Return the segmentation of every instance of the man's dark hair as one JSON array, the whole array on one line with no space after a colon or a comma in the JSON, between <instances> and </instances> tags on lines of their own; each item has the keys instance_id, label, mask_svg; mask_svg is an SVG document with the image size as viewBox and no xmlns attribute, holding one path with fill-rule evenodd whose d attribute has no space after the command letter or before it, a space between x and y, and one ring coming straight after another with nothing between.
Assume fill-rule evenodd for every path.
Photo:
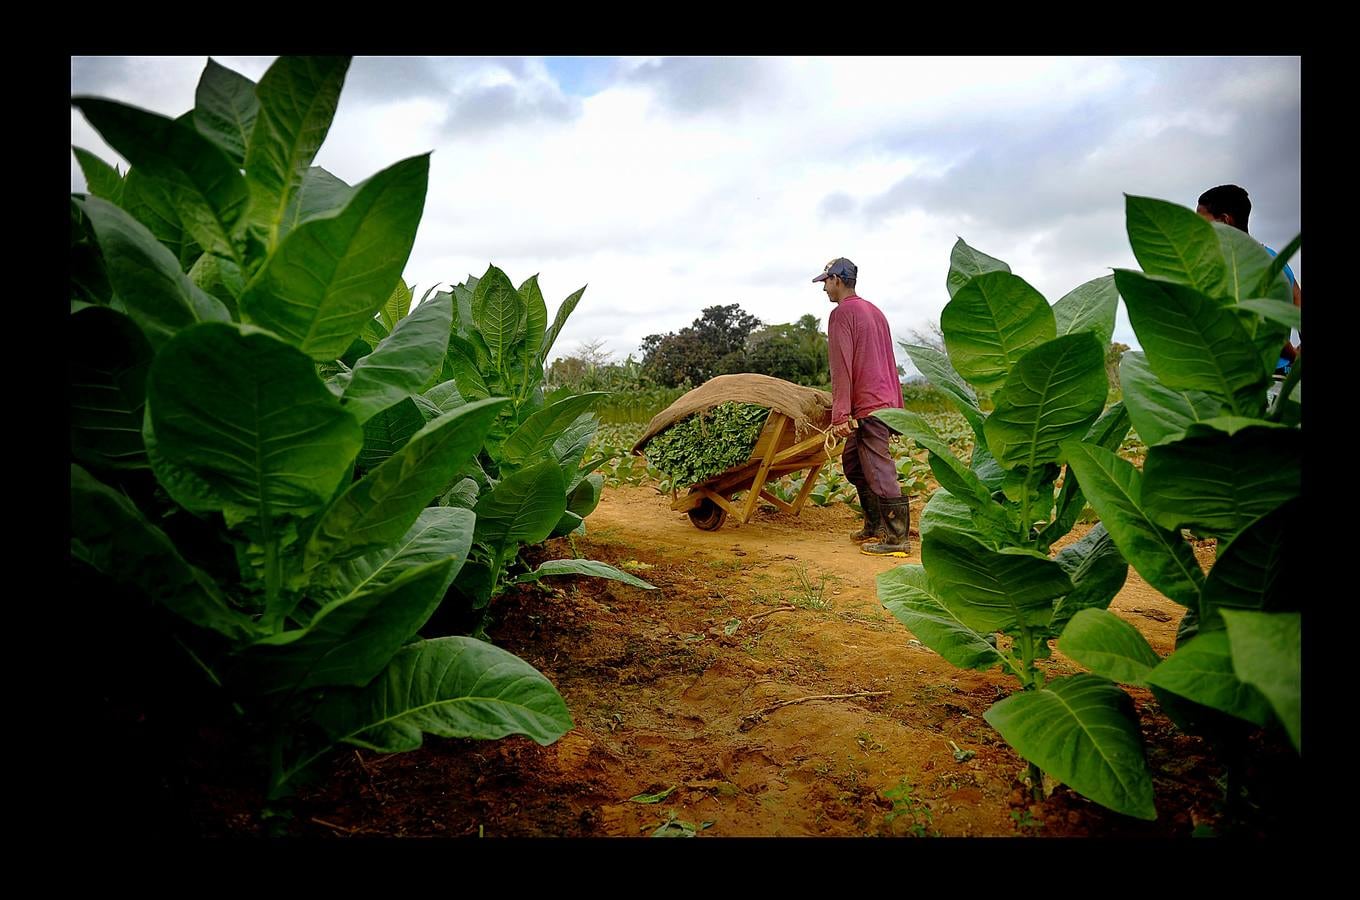
<instances>
[{"instance_id":1,"label":"man's dark hair","mask_svg":"<svg viewBox=\"0 0 1360 900\"><path fill-rule=\"evenodd\" d=\"M1236 185L1228 184L1214 187L1202 194L1198 200L1198 204L1203 206L1215 217L1226 214L1232 216L1236 227L1247 233L1251 203L1246 190Z\"/></svg>"},{"instance_id":2,"label":"man's dark hair","mask_svg":"<svg viewBox=\"0 0 1360 900\"><path fill-rule=\"evenodd\" d=\"M857 279L853 278L841 278L842 283L849 289L853 291L855 288Z\"/></svg>"}]
</instances>

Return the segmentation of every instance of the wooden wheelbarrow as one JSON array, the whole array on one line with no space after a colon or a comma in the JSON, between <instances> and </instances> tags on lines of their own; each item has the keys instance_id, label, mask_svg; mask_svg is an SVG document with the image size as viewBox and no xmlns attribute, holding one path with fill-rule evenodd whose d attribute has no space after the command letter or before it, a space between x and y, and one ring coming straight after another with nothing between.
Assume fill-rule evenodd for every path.
<instances>
[{"instance_id":1,"label":"wooden wheelbarrow","mask_svg":"<svg viewBox=\"0 0 1360 900\"><path fill-rule=\"evenodd\" d=\"M819 432L802 441L795 441L793 418L772 409L747 462L692 486L687 495L675 497L671 505L673 509L686 512L694 525L703 530L716 530L722 526L730 512L741 523L749 522L760 499L770 502L782 511L798 515L807 499L822 467L844 449L844 440L831 442L825 433ZM765 490L766 481L804 469L809 471L795 500L791 505ZM743 491L749 492L742 505L734 504L732 497Z\"/></svg>"}]
</instances>

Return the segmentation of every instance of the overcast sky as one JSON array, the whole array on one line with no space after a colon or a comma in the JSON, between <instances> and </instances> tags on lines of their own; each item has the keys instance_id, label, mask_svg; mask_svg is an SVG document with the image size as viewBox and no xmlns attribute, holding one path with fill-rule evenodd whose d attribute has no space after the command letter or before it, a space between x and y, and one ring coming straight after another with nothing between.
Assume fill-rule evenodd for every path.
<instances>
[{"instance_id":1,"label":"overcast sky","mask_svg":"<svg viewBox=\"0 0 1360 900\"><path fill-rule=\"evenodd\" d=\"M637 350L644 335L684 328L708 305L737 303L767 323L789 322L811 312L824 322L830 306L813 278L832 257L847 256L860 267L858 293L884 309L896 339L938 317L948 298L944 283L955 238L1002 259L1052 302L1077 285L1117 267L1136 267L1124 230L1123 193L1156 197L1192 206L1205 189L1224 182L1242 185L1252 196L1251 234L1277 250L1300 231L1300 63L1297 57L1082 58L688 57L638 58L356 57L350 67L333 125L315 162L353 185L405 157L433 150L425 212L404 277L418 289L458 282L494 263L517 284L536 272L551 313L568 293L589 285L552 355L600 338L617 359ZM174 117L190 109L206 57L73 57L72 94L96 94ZM73 107L71 143L127 168ZM274 58L217 56L216 61L257 81ZM1115 339L1137 346L1122 305ZM71 191L85 191L85 179L72 156ZM1302 253L1290 264L1302 284Z\"/></svg>"}]
</instances>

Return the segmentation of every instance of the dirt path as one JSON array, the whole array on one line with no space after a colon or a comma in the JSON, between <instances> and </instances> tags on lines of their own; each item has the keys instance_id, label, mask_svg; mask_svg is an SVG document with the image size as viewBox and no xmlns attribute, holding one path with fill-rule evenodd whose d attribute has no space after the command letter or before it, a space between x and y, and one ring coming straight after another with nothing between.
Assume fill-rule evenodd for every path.
<instances>
[{"instance_id":1,"label":"dirt path","mask_svg":"<svg viewBox=\"0 0 1360 900\"><path fill-rule=\"evenodd\" d=\"M700 835L1186 835L1211 812L1217 771L1198 739L1175 731L1146 691L1130 691L1140 712L1161 815L1156 823L1138 822L1106 811L1060 786L1045 803L1030 805L1019 781L1025 764L982 719L983 711L1018 685L1003 674L960 671L923 646L877 602L874 577L904 560L867 558L846 537L859 523L849 507L807 508L798 519L766 510L746 525L702 533L651 487L609 489L575 546L580 555L627 568L661 588L655 593L600 580L579 580L542 592L513 593L497 603L491 638L545 672L566 699L577 727L547 749L519 737L490 743L431 740L418 752L385 757L354 753L339 761L326 788L305 797L316 833L647 836L672 819L671 832L691 827ZM1170 652L1182 610L1131 573L1110 609L1137 627L1161 655ZM1055 676L1079 670L1057 654L1045 664ZM566 539L549 543L549 556L572 555ZM659 803L641 803L628 798L665 792Z\"/></svg>"}]
</instances>

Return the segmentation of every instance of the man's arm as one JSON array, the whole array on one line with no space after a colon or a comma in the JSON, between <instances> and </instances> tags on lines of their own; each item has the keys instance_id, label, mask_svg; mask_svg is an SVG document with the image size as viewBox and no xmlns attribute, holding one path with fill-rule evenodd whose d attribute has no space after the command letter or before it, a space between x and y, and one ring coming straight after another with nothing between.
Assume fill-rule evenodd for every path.
<instances>
[{"instance_id":1,"label":"man's arm","mask_svg":"<svg viewBox=\"0 0 1360 900\"><path fill-rule=\"evenodd\" d=\"M842 316L836 314L840 311L834 309L828 321L828 345L833 398L832 421L833 427L846 423L850 415L852 386L853 339L848 321Z\"/></svg>"}]
</instances>

